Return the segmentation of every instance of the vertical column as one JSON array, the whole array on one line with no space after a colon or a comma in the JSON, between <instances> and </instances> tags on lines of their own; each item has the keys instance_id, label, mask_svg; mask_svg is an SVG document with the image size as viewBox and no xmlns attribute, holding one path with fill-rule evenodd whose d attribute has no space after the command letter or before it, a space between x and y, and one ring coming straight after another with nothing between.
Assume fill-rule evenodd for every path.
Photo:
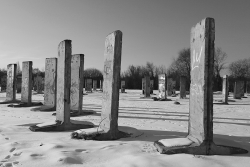
<instances>
[{"instance_id":1,"label":"vertical column","mask_svg":"<svg viewBox=\"0 0 250 167\"><path fill-rule=\"evenodd\" d=\"M57 74L57 101L56 108L57 112L56 117L56 121L59 122L67 124L71 123L70 122L70 98L71 78L71 40L64 40L59 44L58 49L58 55Z\"/></svg>"},{"instance_id":2,"label":"vertical column","mask_svg":"<svg viewBox=\"0 0 250 167\"><path fill-rule=\"evenodd\" d=\"M142 94L145 94L146 85L146 81L145 78L142 78Z\"/></svg>"},{"instance_id":3,"label":"vertical column","mask_svg":"<svg viewBox=\"0 0 250 167\"><path fill-rule=\"evenodd\" d=\"M70 101L70 109L79 113L82 111L82 103L83 95L82 97L83 83L83 78L84 60L84 55L82 54L78 54L76 55L72 55L71 62L71 84Z\"/></svg>"},{"instance_id":4,"label":"vertical column","mask_svg":"<svg viewBox=\"0 0 250 167\"><path fill-rule=\"evenodd\" d=\"M213 142L213 83L214 53L215 26L214 19L210 18L206 18L192 28L191 33L191 82L190 89L189 112L189 119L188 134L187 138L183 138L169 139L171 141L167 141L161 140L155 143L155 145L160 152L165 154L186 153L198 155L226 155L240 153L246 153L249 151L239 148L227 146L217 145ZM167 146L163 145L167 142ZM175 145L179 142L178 146Z\"/></svg>"},{"instance_id":5,"label":"vertical column","mask_svg":"<svg viewBox=\"0 0 250 167\"><path fill-rule=\"evenodd\" d=\"M125 81L123 81L125 80L121 81L121 93L125 93Z\"/></svg>"},{"instance_id":6,"label":"vertical column","mask_svg":"<svg viewBox=\"0 0 250 167\"><path fill-rule=\"evenodd\" d=\"M181 99L186 98L186 77L185 76L181 76L180 79L180 97Z\"/></svg>"},{"instance_id":7,"label":"vertical column","mask_svg":"<svg viewBox=\"0 0 250 167\"><path fill-rule=\"evenodd\" d=\"M244 93L246 92L244 92L245 82L243 81L241 81L240 89L241 95L241 97L244 97Z\"/></svg>"},{"instance_id":8,"label":"vertical column","mask_svg":"<svg viewBox=\"0 0 250 167\"><path fill-rule=\"evenodd\" d=\"M87 84L85 90L91 92L92 92L92 79L88 79L87 78L86 83Z\"/></svg>"},{"instance_id":9,"label":"vertical column","mask_svg":"<svg viewBox=\"0 0 250 167\"><path fill-rule=\"evenodd\" d=\"M228 102L228 87L229 89L228 84L228 75L224 75L223 78L223 84L222 93L223 97L223 101L226 105Z\"/></svg>"},{"instance_id":10,"label":"vertical column","mask_svg":"<svg viewBox=\"0 0 250 167\"><path fill-rule=\"evenodd\" d=\"M166 74L159 74L158 77L158 85L159 95L158 95L160 99L167 99L166 86Z\"/></svg>"},{"instance_id":11,"label":"vertical column","mask_svg":"<svg viewBox=\"0 0 250 167\"><path fill-rule=\"evenodd\" d=\"M99 81L100 87L100 91L102 88L102 80Z\"/></svg>"},{"instance_id":12,"label":"vertical column","mask_svg":"<svg viewBox=\"0 0 250 167\"><path fill-rule=\"evenodd\" d=\"M118 30L107 36L105 42L104 63L104 74L103 91L102 108L101 119L102 121L100 125L101 129L102 129L109 134L109 138L114 139L118 138L118 120L119 98L119 89L120 77L121 61L122 39L122 32Z\"/></svg>"},{"instance_id":13,"label":"vertical column","mask_svg":"<svg viewBox=\"0 0 250 167\"><path fill-rule=\"evenodd\" d=\"M153 94L154 86L154 80L150 80L150 94Z\"/></svg>"},{"instance_id":14,"label":"vertical column","mask_svg":"<svg viewBox=\"0 0 250 167\"><path fill-rule=\"evenodd\" d=\"M167 80L167 95L170 96L172 95L173 90L173 86L172 83L173 85L172 79L168 77Z\"/></svg>"},{"instance_id":15,"label":"vertical column","mask_svg":"<svg viewBox=\"0 0 250 167\"><path fill-rule=\"evenodd\" d=\"M145 76L145 97L150 97L150 77L149 76Z\"/></svg>"},{"instance_id":16,"label":"vertical column","mask_svg":"<svg viewBox=\"0 0 250 167\"><path fill-rule=\"evenodd\" d=\"M93 91L96 91L97 89L97 80L93 80Z\"/></svg>"},{"instance_id":17,"label":"vertical column","mask_svg":"<svg viewBox=\"0 0 250 167\"><path fill-rule=\"evenodd\" d=\"M45 75L44 98L44 105L54 107L56 107L56 96L57 88L56 90L57 78L57 58L46 58L45 63Z\"/></svg>"},{"instance_id":18,"label":"vertical column","mask_svg":"<svg viewBox=\"0 0 250 167\"><path fill-rule=\"evenodd\" d=\"M16 79L17 69L17 65L15 64L10 64L8 65L7 66L7 80L6 97L6 101L15 101L16 99Z\"/></svg>"},{"instance_id":19,"label":"vertical column","mask_svg":"<svg viewBox=\"0 0 250 167\"><path fill-rule=\"evenodd\" d=\"M22 84L21 97L21 101L22 103L26 103L29 107L31 104L32 96L31 92L32 94L32 61L27 61L22 63Z\"/></svg>"},{"instance_id":20,"label":"vertical column","mask_svg":"<svg viewBox=\"0 0 250 167\"><path fill-rule=\"evenodd\" d=\"M212 78L213 80L214 57L214 50L215 30L215 26L214 19L206 18L192 28L191 33L191 74L190 97L190 102L189 100L190 108L190 112L188 132L189 132L188 138L200 145L204 141L206 141L206 144L210 144L213 140L213 91L212 89L213 85Z\"/></svg>"},{"instance_id":21,"label":"vertical column","mask_svg":"<svg viewBox=\"0 0 250 167\"><path fill-rule=\"evenodd\" d=\"M246 93L249 94L250 94L250 81L247 81L246 84Z\"/></svg>"},{"instance_id":22,"label":"vertical column","mask_svg":"<svg viewBox=\"0 0 250 167\"><path fill-rule=\"evenodd\" d=\"M244 91L244 86L243 88L244 82L243 81L237 80L235 81L234 90L234 99L241 99L242 95L242 86Z\"/></svg>"}]
</instances>

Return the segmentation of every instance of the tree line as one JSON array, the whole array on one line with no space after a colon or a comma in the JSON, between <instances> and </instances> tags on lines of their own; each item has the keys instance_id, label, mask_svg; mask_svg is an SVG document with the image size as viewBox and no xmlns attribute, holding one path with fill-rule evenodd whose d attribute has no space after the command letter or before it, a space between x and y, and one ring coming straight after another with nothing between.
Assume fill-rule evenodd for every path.
<instances>
[{"instance_id":1,"label":"tree line","mask_svg":"<svg viewBox=\"0 0 250 167\"><path fill-rule=\"evenodd\" d=\"M190 75L191 66L190 63L191 59L190 58L190 48L184 48L178 52L178 56L172 60L172 62L167 69L165 65L155 66L152 62L148 62L144 65L129 65L125 71L121 72L121 80L125 80L127 89L142 89L142 79L146 76L150 76L150 79L154 81L154 89L158 89L158 74L166 74L169 80L176 90L178 90L181 76L186 76L186 90L189 90L191 76ZM250 58L243 59L232 62L227 65L226 61L227 57L227 53L223 51L220 47L216 47L214 53L214 70L213 79L214 85L213 90L217 91L221 90L222 86L222 80L221 71L227 69L229 73L229 81L233 82L236 80L241 80L246 81L250 80ZM83 71L83 75L85 79L90 78L97 80L103 80L103 75L101 71L95 68L88 68ZM3 90L6 86L6 76L7 74L6 69L0 69L0 84ZM37 83L36 79L38 75L44 78L46 72L41 71L37 68L33 68L33 75L34 84L35 88ZM18 63L17 75L21 77L21 71Z\"/></svg>"}]
</instances>

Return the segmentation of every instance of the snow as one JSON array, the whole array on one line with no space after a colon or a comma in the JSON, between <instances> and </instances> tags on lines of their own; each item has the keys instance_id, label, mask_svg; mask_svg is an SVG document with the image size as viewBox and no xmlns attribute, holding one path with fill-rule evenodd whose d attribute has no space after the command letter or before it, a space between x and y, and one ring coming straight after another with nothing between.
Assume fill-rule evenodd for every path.
<instances>
[{"instance_id":1,"label":"snow","mask_svg":"<svg viewBox=\"0 0 250 167\"><path fill-rule=\"evenodd\" d=\"M193 142L187 138L176 138L172 139L162 139L158 141L164 145L164 146L168 147L183 146L188 146L192 144Z\"/></svg>"},{"instance_id":2,"label":"snow","mask_svg":"<svg viewBox=\"0 0 250 167\"><path fill-rule=\"evenodd\" d=\"M227 156L204 156L184 154L167 155L161 154L157 151L153 144L154 141L160 140L165 144L166 139L176 141L176 145L187 136L188 126L189 99L178 99L178 97L168 97L173 101L154 101L151 99L141 99L141 90L126 90L126 94L120 94L119 111L119 130L134 134L130 137L112 141L103 141L81 140L71 139L71 133L74 131L60 132L33 132L29 130L29 126L42 123L47 124L54 123L56 118L51 112L29 111L33 107L21 108L13 108L9 107L5 104L0 104L0 166L47 167L61 167L68 166L76 167L80 166L89 167L176 167L204 167L208 166L219 167L249 167L250 157L250 153ZM229 101L229 105L214 104L214 143L219 144L241 147L250 151L250 97L240 99L232 99L232 94L230 94ZM73 117L71 119L83 122L90 122L98 126L101 120L100 116L101 112L102 97L102 93L98 92L94 92L83 96L83 110L94 111L93 115ZM43 101L43 95L37 94L32 96L33 101ZM215 93L215 99L221 99L221 93ZM5 93L0 93L0 100L3 100L6 95ZM174 102L177 98L181 105L175 105ZM17 98L20 98L20 94L17 94ZM157 96L156 89L154 92ZM92 130L85 130L90 132Z\"/></svg>"}]
</instances>

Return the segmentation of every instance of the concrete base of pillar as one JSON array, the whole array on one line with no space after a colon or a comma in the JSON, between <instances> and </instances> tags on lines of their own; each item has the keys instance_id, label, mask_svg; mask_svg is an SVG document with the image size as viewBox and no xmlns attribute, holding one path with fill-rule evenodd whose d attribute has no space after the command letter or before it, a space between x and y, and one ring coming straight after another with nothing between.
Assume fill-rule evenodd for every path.
<instances>
[{"instance_id":1,"label":"concrete base of pillar","mask_svg":"<svg viewBox=\"0 0 250 167\"><path fill-rule=\"evenodd\" d=\"M203 143L200 145L199 146L187 138L177 138L175 139L169 139L170 141L168 146L163 145L162 142L158 141L154 142L154 145L161 154L176 154L183 153L197 155L223 155L240 154L244 154L248 153L248 151L244 149L234 147L219 145L214 144L216 143ZM183 144L179 143L176 146L176 141L174 141L179 139L184 139L184 143ZM191 144L188 144L187 140L189 140ZM171 146L171 141L174 144L172 145ZM168 140L167 138L166 142Z\"/></svg>"},{"instance_id":2,"label":"concrete base of pillar","mask_svg":"<svg viewBox=\"0 0 250 167\"><path fill-rule=\"evenodd\" d=\"M111 134L110 132L106 132L98 127L93 128L84 130L81 130L81 129L71 133L71 138L89 140L96 140L101 141L116 140L121 138L125 138L129 137L134 138L139 136L143 134L142 132L134 128L130 127L121 127L119 126L117 131L116 132Z\"/></svg>"},{"instance_id":3,"label":"concrete base of pillar","mask_svg":"<svg viewBox=\"0 0 250 167\"><path fill-rule=\"evenodd\" d=\"M77 123L73 123L71 122L67 124L65 123L56 122L52 123L47 123L34 125L29 127L30 130L35 132L40 131L46 132L47 131L67 131L80 129L93 128L94 126L93 124L89 122L83 123L81 122Z\"/></svg>"}]
</instances>

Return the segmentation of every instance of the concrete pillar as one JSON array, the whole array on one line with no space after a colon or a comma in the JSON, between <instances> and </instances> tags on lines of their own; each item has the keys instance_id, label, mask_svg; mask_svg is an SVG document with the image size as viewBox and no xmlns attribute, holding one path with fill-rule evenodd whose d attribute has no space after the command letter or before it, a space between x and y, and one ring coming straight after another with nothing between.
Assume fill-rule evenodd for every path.
<instances>
[{"instance_id":1,"label":"concrete pillar","mask_svg":"<svg viewBox=\"0 0 250 167\"><path fill-rule=\"evenodd\" d=\"M27 104L27 106L31 106L32 102L31 99L32 101L32 63L33 65L32 61L26 61L22 63L22 83L21 98L21 102Z\"/></svg>"},{"instance_id":2,"label":"concrete pillar","mask_svg":"<svg viewBox=\"0 0 250 167\"><path fill-rule=\"evenodd\" d=\"M82 92L83 88L83 79L84 61L84 55L82 54L75 54L77 55L72 55L71 62L71 83L70 102L70 110L79 114L82 112L82 104L83 96Z\"/></svg>"},{"instance_id":3,"label":"concrete pillar","mask_svg":"<svg viewBox=\"0 0 250 167\"><path fill-rule=\"evenodd\" d=\"M16 101L16 79L17 69L17 65L15 64L10 64L8 65L7 66L7 78L6 93L6 102L9 101Z\"/></svg>"},{"instance_id":4,"label":"concrete pillar","mask_svg":"<svg viewBox=\"0 0 250 167\"><path fill-rule=\"evenodd\" d=\"M121 61L122 38L122 32L118 30L107 36L105 41L104 64L104 74L103 76L104 80L103 85L103 89L102 110L101 117L102 123L101 121L100 128L106 133L103 137L106 139L115 139L119 138L118 123L119 98L120 77Z\"/></svg>"},{"instance_id":5,"label":"concrete pillar","mask_svg":"<svg viewBox=\"0 0 250 167\"><path fill-rule=\"evenodd\" d=\"M173 84L172 86L173 82L172 78L169 78L168 76L167 81L167 95L170 96L172 95L173 91Z\"/></svg>"},{"instance_id":6,"label":"concrete pillar","mask_svg":"<svg viewBox=\"0 0 250 167\"><path fill-rule=\"evenodd\" d=\"M146 81L145 78L142 78L142 94L145 94L146 85Z\"/></svg>"},{"instance_id":7,"label":"concrete pillar","mask_svg":"<svg viewBox=\"0 0 250 167\"><path fill-rule=\"evenodd\" d=\"M166 139L163 143L162 140L155 142L155 145L160 152L166 154L186 153L198 155L227 155L237 153L247 153L248 151L243 149L232 147L217 145L213 142L213 83L214 57L215 24L214 19L210 18L206 18L192 28L191 33L191 41L190 39L191 47L190 46L191 54L191 82L190 89L189 112L189 116L188 135L186 138ZM163 144L167 142L169 144L166 146ZM176 143L179 143L177 148Z\"/></svg>"},{"instance_id":8,"label":"concrete pillar","mask_svg":"<svg viewBox=\"0 0 250 167\"><path fill-rule=\"evenodd\" d=\"M125 81L123 81L125 80L121 81L121 93L125 93Z\"/></svg>"},{"instance_id":9,"label":"concrete pillar","mask_svg":"<svg viewBox=\"0 0 250 167\"><path fill-rule=\"evenodd\" d=\"M166 81L166 74L159 74L158 77L158 84L159 96L158 94L159 99L167 99L166 86L167 86Z\"/></svg>"},{"instance_id":10,"label":"concrete pillar","mask_svg":"<svg viewBox=\"0 0 250 167\"><path fill-rule=\"evenodd\" d=\"M246 84L246 93L250 94L250 81L247 81Z\"/></svg>"},{"instance_id":11,"label":"concrete pillar","mask_svg":"<svg viewBox=\"0 0 250 167\"><path fill-rule=\"evenodd\" d=\"M86 79L86 84L85 91L92 92L92 79Z\"/></svg>"},{"instance_id":12,"label":"concrete pillar","mask_svg":"<svg viewBox=\"0 0 250 167\"><path fill-rule=\"evenodd\" d=\"M150 94L153 94L154 86L154 80L150 80Z\"/></svg>"},{"instance_id":13,"label":"concrete pillar","mask_svg":"<svg viewBox=\"0 0 250 167\"><path fill-rule=\"evenodd\" d=\"M236 82L235 80L234 91L234 97L233 95L234 99L241 99L242 95L242 89L244 93L244 81L237 80Z\"/></svg>"},{"instance_id":14,"label":"concrete pillar","mask_svg":"<svg viewBox=\"0 0 250 167\"><path fill-rule=\"evenodd\" d=\"M181 99L186 98L186 77L185 76L181 76L180 79L180 97Z\"/></svg>"},{"instance_id":15,"label":"concrete pillar","mask_svg":"<svg viewBox=\"0 0 250 167\"><path fill-rule=\"evenodd\" d=\"M144 97L150 97L150 77L149 76L145 76L145 92Z\"/></svg>"},{"instance_id":16,"label":"concrete pillar","mask_svg":"<svg viewBox=\"0 0 250 167\"><path fill-rule=\"evenodd\" d=\"M228 104L228 92L229 88L228 81L228 75L224 75L223 78L223 86L222 91L223 99L222 99L225 104Z\"/></svg>"},{"instance_id":17,"label":"concrete pillar","mask_svg":"<svg viewBox=\"0 0 250 167\"><path fill-rule=\"evenodd\" d=\"M97 89L97 80L93 80L93 91L96 91Z\"/></svg>"},{"instance_id":18,"label":"concrete pillar","mask_svg":"<svg viewBox=\"0 0 250 167\"><path fill-rule=\"evenodd\" d=\"M44 95L44 106L47 106L53 109L54 111L56 108L56 98L57 86L56 88L57 80L57 58L46 58L45 63L45 78Z\"/></svg>"}]
</instances>

